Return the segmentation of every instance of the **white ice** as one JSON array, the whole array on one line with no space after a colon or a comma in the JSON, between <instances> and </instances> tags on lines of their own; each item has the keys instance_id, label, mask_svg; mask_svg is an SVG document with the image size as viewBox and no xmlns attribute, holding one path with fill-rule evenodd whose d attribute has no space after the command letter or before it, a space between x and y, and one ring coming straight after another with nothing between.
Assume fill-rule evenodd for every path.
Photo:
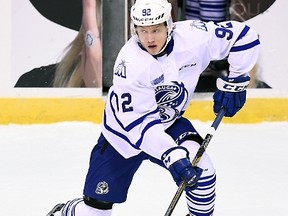
<instances>
[{"instance_id":1,"label":"white ice","mask_svg":"<svg viewBox=\"0 0 288 216\"><path fill-rule=\"evenodd\" d=\"M88 122L64 122L55 124L39 125L0 125L0 180L0 203L1 215L6 216L11 215L44 216L57 202L65 202L71 198L81 197L83 184L88 166L90 151L96 142L99 135L99 125ZM288 159L288 122L277 123L245 124L229 124L221 123L209 145L207 150L214 162L218 175L215 216L253 216L257 215L266 216L287 216L286 208L288 203L288 173L287 169ZM112 216L157 216L164 215L177 189L169 173L153 164L145 162L138 171L131 186L126 203L115 205ZM187 212L185 200L182 196L172 215L185 216ZM209 130L211 122L192 121L203 137Z\"/></svg>"}]
</instances>

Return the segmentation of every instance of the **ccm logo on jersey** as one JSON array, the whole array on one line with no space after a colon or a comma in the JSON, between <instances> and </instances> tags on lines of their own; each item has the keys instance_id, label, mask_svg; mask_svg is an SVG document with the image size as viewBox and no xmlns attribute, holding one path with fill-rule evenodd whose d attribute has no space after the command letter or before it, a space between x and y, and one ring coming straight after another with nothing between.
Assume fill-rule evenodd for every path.
<instances>
[{"instance_id":1,"label":"ccm logo on jersey","mask_svg":"<svg viewBox=\"0 0 288 216\"><path fill-rule=\"evenodd\" d=\"M180 67L179 71L180 71L187 68L196 66L198 64L195 63L191 63L193 64L187 64L181 67Z\"/></svg>"},{"instance_id":2,"label":"ccm logo on jersey","mask_svg":"<svg viewBox=\"0 0 288 216\"><path fill-rule=\"evenodd\" d=\"M249 84L249 79L248 81L236 83L228 82L220 78L218 78L217 81L217 88L222 91L229 92L238 92L245 91L247 88Z\"/></svg>"}]
</instances>

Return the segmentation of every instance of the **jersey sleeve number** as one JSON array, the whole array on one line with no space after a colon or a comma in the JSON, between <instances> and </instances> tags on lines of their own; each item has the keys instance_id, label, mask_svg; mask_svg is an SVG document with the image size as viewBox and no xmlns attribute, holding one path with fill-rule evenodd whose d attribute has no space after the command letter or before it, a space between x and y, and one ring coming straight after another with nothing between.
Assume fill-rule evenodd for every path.
<instances>
[{"instance_id":1,"label":"jersey sleeve number","mask_svg":"<svg viewBox=\"0 0 288 216\"><path fill-rule=\"evenodd\" d=\"M129 93L123 93L120 97L116 94L114 94L116 98L117 110L120 111L120 107L122 112L129 112L133 111L133 106L131 106L132 98L131 94Z\"/></svg>"},{"instance_id":2,"label":"jersey sleeve number","mask_svg":"<svg viewBox=\"0 0 288 216\"><path fill-rule=\"evenodd\" d=\"M228 28L233 28L232 24L233 23L229 22L225 24L227 25L225 26L221 25L217 25L220 26L216 28L215 31L215 35L219 38L227 38L225 39L230 40L233 36L233 32Z\"/></svg>"}]
</instances>

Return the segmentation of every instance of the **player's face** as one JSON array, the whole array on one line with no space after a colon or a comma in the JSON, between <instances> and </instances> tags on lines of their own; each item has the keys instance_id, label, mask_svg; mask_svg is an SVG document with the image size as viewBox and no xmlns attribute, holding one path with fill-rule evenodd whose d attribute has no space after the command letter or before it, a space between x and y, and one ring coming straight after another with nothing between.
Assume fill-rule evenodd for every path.
<instances>
[{"instance_id":1,"label":"player's face","mask_svg":"<svg viewBox=\"0 0 288 216\"><path fill-rule=\"evenodd\" d=\"M161 24L149 26L138 26L136 27L136 31L138 35L140 41L142 45L151 55L155 55L159 53L159 52L165 44L166 43L167 35L167 28L164 23L161 23Z\"/></svg>"}]
</instances>

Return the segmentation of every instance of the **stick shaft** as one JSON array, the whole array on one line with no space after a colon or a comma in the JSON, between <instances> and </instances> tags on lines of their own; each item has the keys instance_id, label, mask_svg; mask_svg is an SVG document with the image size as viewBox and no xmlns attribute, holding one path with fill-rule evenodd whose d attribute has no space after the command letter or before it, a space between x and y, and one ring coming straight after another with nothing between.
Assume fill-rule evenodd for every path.
<instances>
[{"instance_id":1,"label":"stick shaft","mask_svg":"<svg viewBox=\"0 0 288 216\"><path fill-rule=\"evenodd\" d=\"M223 107L219 112L212 124L211 126L211 130L210 132L206 134L205 138L202 143L195 156L192 162L191 161L193 167L197 166L197 165L201 159L209 143L218 127L225 113L225 109ZM186 186L184 181L182 181L177 190L167 210L165 214L165 216L171 216L171 215L179 200Z\"/></svg>"}]
</instances>

